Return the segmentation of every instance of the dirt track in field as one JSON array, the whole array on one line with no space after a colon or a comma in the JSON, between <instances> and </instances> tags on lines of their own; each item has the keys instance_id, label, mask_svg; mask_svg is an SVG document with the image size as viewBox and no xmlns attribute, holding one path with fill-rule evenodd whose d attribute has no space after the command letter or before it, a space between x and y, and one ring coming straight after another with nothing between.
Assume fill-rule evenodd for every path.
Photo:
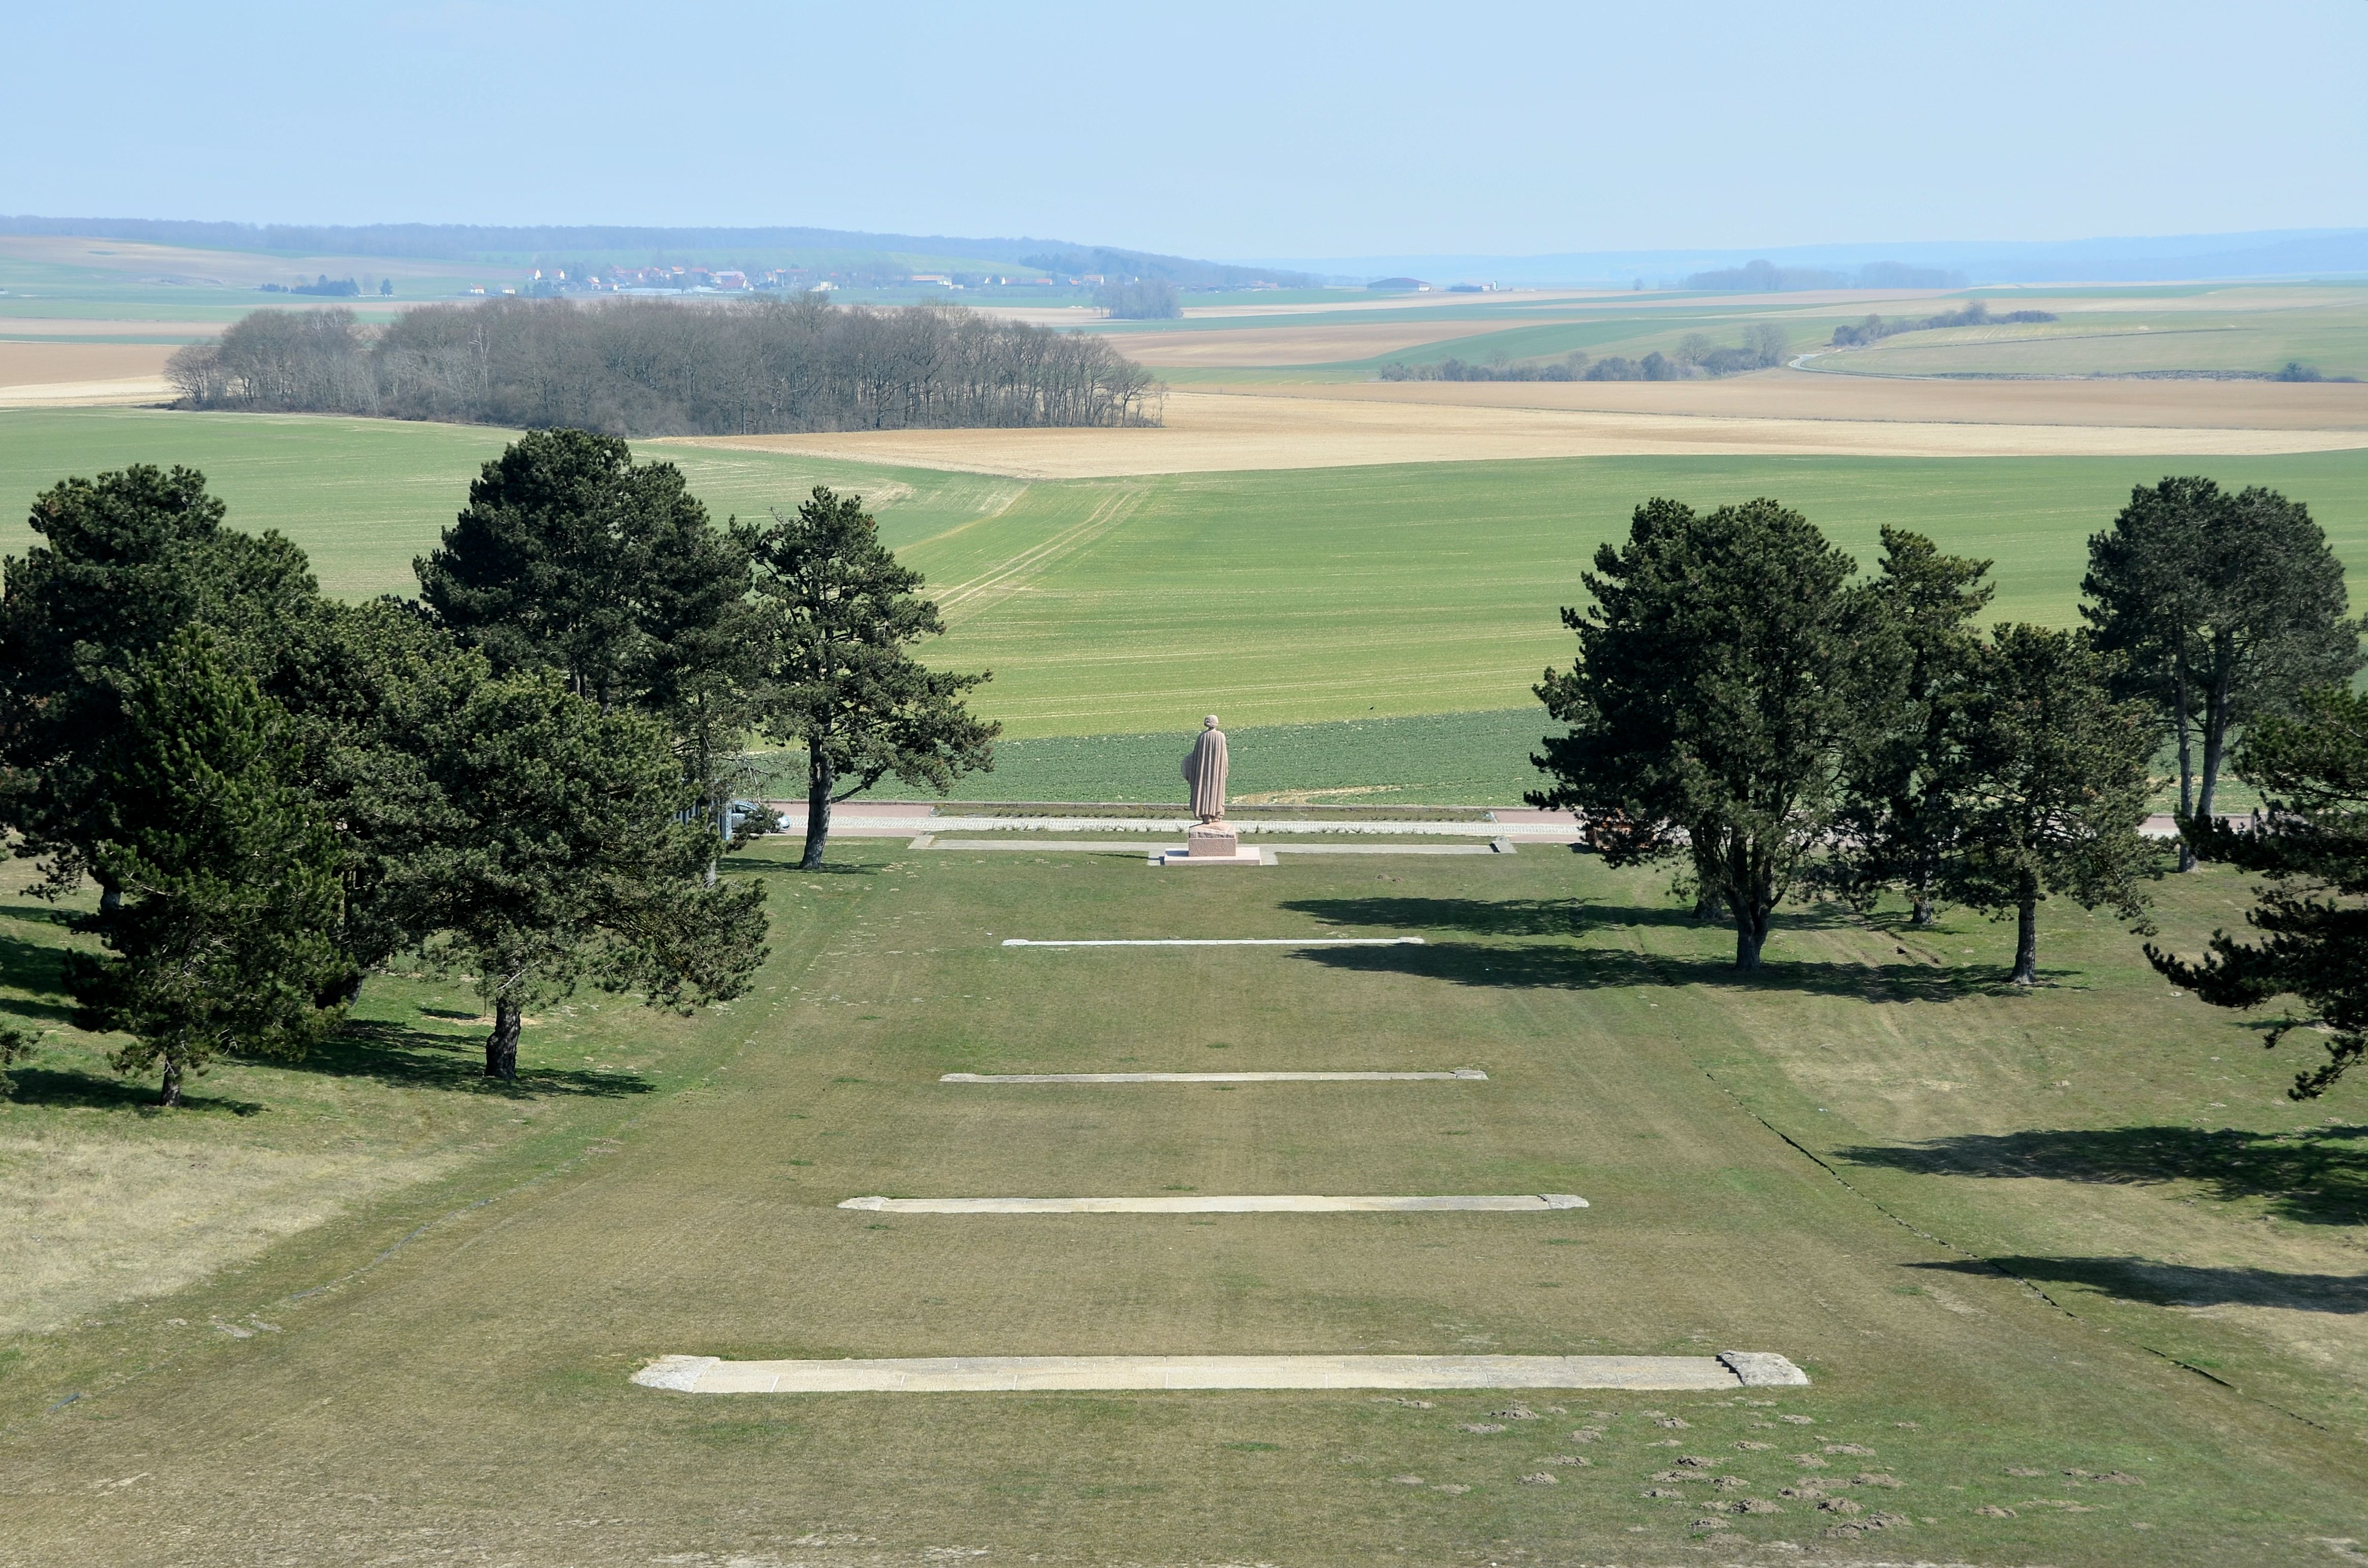
<instances>
[{"instance_id":1,"label":"dirt track in field","mask_svg":"<svg viewBox=\"0 0 2368 1568\"><path fill-rule=\"evenodd\" d=\"M1846 381L1794 372L1710 383L1409 383L1176 391L1167 397L1165 428L899 431L692 438L689 444L818 454L846 459L1045 479L1611 455L2056 456L2237 455L2368 448L2368 386L2206 382L1936 383Z\"/></svg>"}]
</instances>

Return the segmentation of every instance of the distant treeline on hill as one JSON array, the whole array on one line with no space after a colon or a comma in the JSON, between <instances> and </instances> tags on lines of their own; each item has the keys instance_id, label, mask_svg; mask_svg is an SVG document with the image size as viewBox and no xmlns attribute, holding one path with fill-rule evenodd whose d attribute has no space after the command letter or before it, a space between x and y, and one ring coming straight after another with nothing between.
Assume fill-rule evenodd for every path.
<instances>
[{"instance_id":1,"label":"distant treeline on hill","mask_svg":"<svg viewBox=\"0 0 2368 1568\"><path fill-rule=\"evenodd\" d=\"M1782 365L1790 347L1782 328L1765 323L1747 326L1741 347L1719 347L1704 333L1688 334L1672 353L1650 352L1638 360L1617 355L1596 360L1576 350L1559 361L1474 365L1452 356L1442 362L1413 365L1391 361L1378 371L1382 381L1668 381L1726 375Z\"/></svg>"},{"instance_id":2,"label":"distant treeline on hill","mask_svg":"<svg viewBox=\"0 0 2368 1568\"><path fill-rule=\"evenodd\" d=\"M1060 333L936 306L885 310L833 306L810 297L706 306L630 299L586 308L561 299L423 306L378 329L362 325L349 310L257 311L213 342L176 352L166 369L188 407L343 413L529 427L571 426L626 437L914 427L1126 426L1155 423L1153 377L1098 336Z\"/></svg>"},{"instance_id":3,"label":"distant treeline on hill","mask_svg":"<svg viewBox=\"0 0 2368 1568\"><path fill-rule=\"evenodd\" d=\"M1146 278L1129 281L1105 283L1096 290L1095 300L1113 319L1175 319L1182 314L1176 288L1163 278Z\"/></svg>"},{"instance_id":4,"label":"distant treeline on hill","mask_svg":"<svg viewBox=\"0 0 2368 1568\"><path fill-rule=\"evenodd\" d=\"M894 257L967 258L1064 273L1165 278L1181 287L1237 288L1261 282L1286 287L1312 286L1321 280L1308 273L1033 238L975 238L882 233L798 227L484 226L448 224L290 225L140 219L63 218L0 214L0 233L83 236L234 251L478 261L511 261L596 253L680 261L791 253L831 256L835 265L860 273L908 274L911 264L889 265Z\"/></svg>"},{"instance_id":5,"label":"distant treeline on hill","mask_svg":"<svg viewBox=\"0 0 2368 1568\"><path fill-rule=\"evenodd\" d=\"M1769 292L1853 289L1950 289L1965 287L1967 280L1962 272L1888 261L1861 266L1853 273L1813 267L1781 267L1764 259L1755 259L1741 267L1696 273L1684 278L1687 289L1713 291Z\"/></svg>"},{"instance_id":6,"label":"distant treeline on hill","mask_svg":"<svg viewBox=\"0 0 2368 1568\"><path fill-rule=\"evenodd\" d=\"M2058 319L2053 312L2034 310L2022 310L1993 315L1988 311L1986 301L1975 300L1959 311L1940 313L1919 319L1899 318L1887 321L1876 314L1869 314L1861 324L1837 327L1830 341L1835 347L1864 345L1904 332L1992 324L2055 322Z\"/></svg>"}]
</instances>

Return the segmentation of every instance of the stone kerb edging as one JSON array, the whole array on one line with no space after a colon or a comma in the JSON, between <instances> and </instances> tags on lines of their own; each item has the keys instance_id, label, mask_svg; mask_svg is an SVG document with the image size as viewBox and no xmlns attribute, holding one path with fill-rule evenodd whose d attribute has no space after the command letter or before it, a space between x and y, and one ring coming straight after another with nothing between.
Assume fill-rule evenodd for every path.
<instances>
[{"instance_id":1,"label":"stone kerb edging","mask_svg":"<svg viewBox=\"0 0 2368 1568\"><path fill-rule=\"evenodd\" d=\"M1470 1068L1447 1071L1327 1071L1019 1074L995 1074L951 1073L939 1075L939 1083L988 1085L1102 1085L1190 1083L1487 1081L1486 1072Z\"/></svg>"},{"instance_id":2,"label":"stone kerb edging","mask_svg":"<svg viewBox=\"0 0 2368 1568\"><path fill-rule=\"evenodd\" d=\"M1730 1352L1701 1357L1563 1357L1404 1355L971 1357L825 1360L724 1361L713 1357L665 1356L632 1374L632 1382L653 1389L692 1393L951 1392L1094 1391L1354 1390L1623 1390L1662 1392L1730 1392L1741 1387L1806 1386L1811 1380L1786 1358L1768 1352Z\"/></svg>"},{"instance_id":3,"label":"stone kerb edging","mask_svg":"<svg viewBox=\"0 0 2368 1568\"><path fill-rule=\"evenodd\" d=\"M1136 1197L1105 1197L894 1199L877 1195L851 1198L837 1204L838 1209L868 1211L936 1214L1224 1213L1271 1213L1505 1211L1538 1212L1588 1209L1588 1201L1576 1194L1407 1196L1382 1195L1165 1195Z\"/></svg>"}]
</instances>

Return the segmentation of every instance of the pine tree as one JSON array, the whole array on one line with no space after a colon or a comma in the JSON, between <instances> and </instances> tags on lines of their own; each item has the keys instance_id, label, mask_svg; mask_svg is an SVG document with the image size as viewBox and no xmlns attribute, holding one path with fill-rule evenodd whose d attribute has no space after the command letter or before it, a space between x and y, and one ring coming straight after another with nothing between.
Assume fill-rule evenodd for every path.
<instances>
[{"instance_id":1,"label":"pine tree","mask_svg":"<svg viewBox=\"0 0 2368 1568\"><path fill-rule=\"evenodd\" d=\"M284 712L227 663L207 633L185 628L154 656L121 678L120 722L103 756L104 789L93 806L99 832L88 849L94 873L120 897L76 926L97 937L110 956L69 951L63 970L83 1028L130 1034L112 1060L126 1074L163 1066L162 1104L178 1105L185 1078L222 1053L298 1057L340 1021L343 1007L330 999L347 967L330 935L339 926L341 897L335 837L301 784L302 752Z\"/></svg>"},{"instance_id":2,"label":"pine tree","mask_svg":"<svg viewBox=\"0 0 2368 1568\"><path fill-rule=\"evenodd\" d=\"M2234 829L2214 819L2194 817L2181 826L2199 857L2258 873L2267 878L2247 919L2260 938L2243 942L2216 930L2201 962L2188 962L2149 944L2146 956L2166 977L2217 1006L2251 1009L2290 994L2303 1002L2305 1011L2279 1021L2267 1037L2271 1047L2298 1028L2324 1033L2328 1061L2297 1075L2289 1096L2297 1100L2318 1097L2368 1052L2368 695L2328 687L2302 697L2291 713L2264 717L2237 752L2237 775L2262 790L2269 807L2249 829Z\"/></svg>"},{"instance_id":3,"label":"pine tree","mask_svg":"<svg viewBox=\"0 0 2368 1568\"><path fill-rule=\"evenodd\" d=\"M2147 769L2159 733L2144 701L2114 699L2108 687L2112 665L2079 634L2025 625L2000 625L1980 658L1964 707L1964 749L1948 782L1960 831L1956 853L1944 865L1943 884L1957 899L1980 910L2015 913L2019 934L2011 982L2026 986L2037 983L2036 908L2049 892L2065 894L2089 909L2109 904L2124 918L2141 921L2147 904L2140 883L2159 872L2156 853L2138 835L2153 784Z\"/></svg>"},{"instance_id":4,"label":"pine tree","mask_svg":"<svg viewBox=\"0 0 2368 1568\"><path fill-rule=\"evenodd\" d=\"M1587 612L1565 608L1562 619L1579 637L1580 657L1569 671L1549 670L1537 691L1552 716L1571 727L1531 760L1554 780L1531 803L1587 812L1593 841L1613 866L1686 857L1702 889L1729 912L1736 926L1736 969L1758 969L1773 912L1828 838L1839 803L1839 769L1868 717L1896 707L1902 658L1868 591L1847 585L1854 565L1800 514L1766 498L1698 516L1677 501L1654 499L1636 509L1626 546L1601 545L1585 582L1598 603Z\"/></svg>"},{"instance_id":5,"label":"pine tree","mask_svg":"<svg viewBox=\"0 0 2368 1568\"><path fill-rule=\"evenodd\" d=\"M805 746L808 762L808 812L802 869L822 866L833 803L869 789L889 774L944 795L961 773L992 767L992 742L1001 727L970 714L962 695L991 676L931 671L907 654L906 646L945 630L935 605L917 597L921 574L899 564L879 541L875 524L856 496L839 496L819 485L793 516L780 516L755 540L756 590L768 614L766 631L770 665L763 722L779 738Z\"/></svg>"},{"instance_id":6,"label":"pine tree","mask_svg":"<svg viewBox=\"0 0 2368 1568\"><path fill-rule=\"evenodd\" d=\"M2206 477L2172 477L2153 487L2137 487L2111 530L2092 537L2084 611L2101 647L2123 657L2123 689L2150 699L2170 722L2180 762L2181 815L2212 815L2226 750L2244 726L2301 691L2348 678L2360 666L2359 625L2346 619L2345 571L2305 506L2261 486L2229 494ZM2182 847L2181 869L2192 868L2192 855Z\"/></svg>"},{"instance_id":7,"label":"pine tree","mask_svg":"<svg viewBox=\"0 0 2368 1568\"><path fill-rule=\"evenodd\" d=\"M692 796L659 725L631 710L606 710L574 693L556 671L540 670L479 683L448 712L423 724L420 743L432 791L411 842L388 857L387 903L404 929L424 933L430 960L470 976L495 1022L486 1045L485 1075L514 1079L525 1010L566 997L586 978L609 989L640 991L651 1004L686 1007L741 995L765 956L762 885L743 879L709 885L704 872L713 846L706 826L687 811Z\"/></svg>"},{"instance_id":8,"label":"pine tree","mask_svg":"<svg viewBox=\"0 0 2368 1568\"><path fill-rule=\"evenodd\" d=\"M1982 642L1972 622L1993 596L1985 578L1990 562L1942 554L1928 538L1885 525L1882 530L1884 553L1873 590L1877 611L1905 649L1907 663L1896 705L1866 717L1846 767L1846 801L1838 821L1832 863L1846 893L1863 906L1884 886L1900 886L1909 896L1913 926L1932 925L1943 864L1953 852L1959 829L1950 783L1962 750L1964 709Z\"/></svg>"}]
</instances>

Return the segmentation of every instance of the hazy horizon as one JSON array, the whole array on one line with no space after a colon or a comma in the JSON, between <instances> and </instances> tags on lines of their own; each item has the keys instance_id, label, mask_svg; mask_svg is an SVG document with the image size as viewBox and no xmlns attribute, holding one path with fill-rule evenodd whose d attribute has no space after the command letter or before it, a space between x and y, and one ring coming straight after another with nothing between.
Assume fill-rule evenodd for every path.
<instances>
[{"instance_id":1,"label":"hazy horizon","mask_svg":"<svg viewBox=\"0 0 2368 1568\"><path fill-rule=\"evenodd\" d=\"M1865 247L2347 229L2368 209L2368 110L2349 78L2368 47L2368 8L2351 0L2295 0L2242 17L2208 5L1994 7L1976 24L1827 3L1785 14L1716 3L1677 16L1516 6L1466 25L1413 7L1173 19L1060 7L900 13L891 28L843 10L798 5L715 26L666 22L618 4L451 0L288 20L284 7L125 6L103 30L63 10L21 17L18 142L0 179L0 211L276 222L799 225L926 235L1032 235L1209 258L1302 259L1781 249L1878 233Z\"/></svg>"}]
</instances>

